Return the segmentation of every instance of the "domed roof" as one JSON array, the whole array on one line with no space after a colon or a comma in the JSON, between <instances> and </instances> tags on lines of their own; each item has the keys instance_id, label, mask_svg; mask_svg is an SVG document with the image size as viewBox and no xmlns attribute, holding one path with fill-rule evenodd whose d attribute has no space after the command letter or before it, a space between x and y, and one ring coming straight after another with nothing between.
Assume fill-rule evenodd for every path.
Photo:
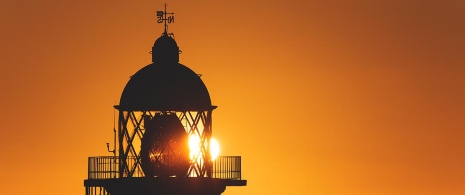
<instances>
[{"instance_id":1,"label":"domed roof","mask_svg":"<svg viewBox=\"0 0 465 195\"><path fill-rule=\"evenodd\" d=\"M121 96L119 110L128 110L137 111L150 110L171 111L208 110L212 109L211 100L207 89L204 83L196 73L187 67L179 63L153 63L146 66L133 75L125 87Z\"/></svg>"},{"instance_id":2,"label":"domed roof","mask_svg":"<svg viewBox=\"0 0 465 195\"><path fill-rule=\"evenodd\" d=\"M179 48L175 40L171 37L165 32L164 34L155 41L154 45L152 48L152 62L179 62Z\"/></svg>"}]
</instances>

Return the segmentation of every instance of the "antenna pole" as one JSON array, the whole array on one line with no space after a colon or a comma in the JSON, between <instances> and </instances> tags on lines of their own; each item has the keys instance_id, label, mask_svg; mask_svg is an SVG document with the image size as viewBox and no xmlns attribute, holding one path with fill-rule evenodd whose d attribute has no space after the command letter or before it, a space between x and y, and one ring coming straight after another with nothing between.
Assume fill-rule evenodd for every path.
<instances>
[{"instance_id":1,"label":"antenna pole","mask_svg":"<svg viewBox=\"0 0 465 195\"><path fill-rule=\"evenodd\" d=\"M164 6L164 32L167 36L167 21L166 17L167 9L166 10L167 5L165 1Z\"/></svg>"},{"instance_id":2,"label":"antenna pole","mask_svg":"<svg viewBox=\"0 0 465 195\"><path fill-rule=\"evenodd\" d=\"M116 119L115 110L114 108L114 112L113 114L114 116L113 120L114 118L113 124L114 128L113 126L114 138L113 142L114 140L114 145L113 149L112 153L113 152L115 159L115 163L116 161L116 127L115 129L116 124L116 120L115 117Z\"/></svg>"},{"instance_id":3,"label":"antenna pole","mask_svg":"<svg viewBox=\"0 0 465 195\"><path fill-rule=\"evenodd\" d=\"M116 161L117 163L116 154L116 136L115 119L115 108L113 112L114 118L113 124L114 128L113 126L114 137L114 141L113 139L114 143L113 143L114 145L113 150L110 150L110 146L109 145L111 144L107 143L106 142L108 152L114 153L113 154L113 158L114 156L113 160L114 162L112 167L110 163L110 174L114 173L111 170L113 166L113 168L115 172L114 178L116 178Z\"/></svg>"}]
</instances>

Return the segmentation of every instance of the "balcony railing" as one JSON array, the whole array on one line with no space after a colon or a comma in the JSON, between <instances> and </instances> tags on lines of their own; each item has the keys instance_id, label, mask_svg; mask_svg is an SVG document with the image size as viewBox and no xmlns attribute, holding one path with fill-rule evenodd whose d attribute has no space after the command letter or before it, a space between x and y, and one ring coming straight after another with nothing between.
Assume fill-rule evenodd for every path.
<instances>
[{"instance_id":1,"label":"balcony railing","mask_svg":"<svg viewBox=\"0 0 465 195\"><path fill-rule=\"evenodd\" d=\"M100 156L98 157L89 157L88 160L88 179L104 179L117 178L118 176L119 159L116 159L119 157L109 156Z\"/></svg>"},{"instance_id":2,"label":"balcony railing","mask_svg":"<svg viewBox=\"0 0 465 195\"><path fill-rule=\"evenodd\" d=\"M119 157L109 156L100 156L96 157L88 157L88 179L104 179L119 178ZM220 156L212 162L212 178L225 179L237 180L241 180L241 156ZM143 174L141 170L139 170L131 177L143 177ZM128 157L126 160L131 161L135 159L135 157Z\"/></svg>"},{"instance_id":3,"label":"balcony railing","mask_svg":"<svg viewBox=\"0 0 465 195\"><path fill-rule=\"evenodd\" d=\"M212 167L213 171L212 172L212 177L214 178L225 179L229 179L240 180L241 178L241 156L218 156L212 163Z\"/></svg>"}]
</instances>

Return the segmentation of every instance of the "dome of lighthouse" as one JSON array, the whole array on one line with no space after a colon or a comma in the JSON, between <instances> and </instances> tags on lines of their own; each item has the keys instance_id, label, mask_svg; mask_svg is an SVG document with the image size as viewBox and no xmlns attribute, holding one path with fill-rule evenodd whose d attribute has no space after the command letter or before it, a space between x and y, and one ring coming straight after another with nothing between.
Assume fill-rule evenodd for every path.
<instances>
[{"instance_id":1,"label":"dome of lighthouse","mask_svg":"<svg viewBox=\"0 0 465 195\"><path fill-rule=\"evenodd\" d=\"M156 40L153 47L152 48L152 62L179 62L179 48L175 40L171 37L166 34L168 33L163 33L163 35Z\"/></svg>"},{"instance_id":2,"label":"dome of lighthouse","mask_svg":"<svg viewBox=\"0 0 465 195\"><path fill-rule=\"evenodd\" d=\"M153 63L146 66L141 69L132 76L126 85L121 96L119 108L121 110L143 111L148 110L173 111L208 110L212 109L211 100L208 91L204 83L196 73L187 67L179 63L179 49L174 39L165 34L156 40L152 52Z\"/></svg>"}]
</instances>

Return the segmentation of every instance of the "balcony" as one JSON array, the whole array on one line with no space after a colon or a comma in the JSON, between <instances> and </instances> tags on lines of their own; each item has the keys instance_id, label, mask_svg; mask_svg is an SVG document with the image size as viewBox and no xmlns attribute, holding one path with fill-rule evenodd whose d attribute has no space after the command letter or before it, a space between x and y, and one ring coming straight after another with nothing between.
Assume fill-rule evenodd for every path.
<instances>
[{"instance_id":1,"label":"balcony","mask_svg":"<svg viewBox=\"0 0 465 195\"><path fill-rule=\"evenodd\" d=\"M88 179L106 179L119 178L119 157L109 156L100 156L96 157L88 157ZM218 156L212 163L212 178L222 179L237 180L241 180L241 156ZM137 169L131 177L144 177L143 171L141 169ZM130 163L135 161L135 157L128 157L129 164Z\"/></svg>"}]
</instances>

